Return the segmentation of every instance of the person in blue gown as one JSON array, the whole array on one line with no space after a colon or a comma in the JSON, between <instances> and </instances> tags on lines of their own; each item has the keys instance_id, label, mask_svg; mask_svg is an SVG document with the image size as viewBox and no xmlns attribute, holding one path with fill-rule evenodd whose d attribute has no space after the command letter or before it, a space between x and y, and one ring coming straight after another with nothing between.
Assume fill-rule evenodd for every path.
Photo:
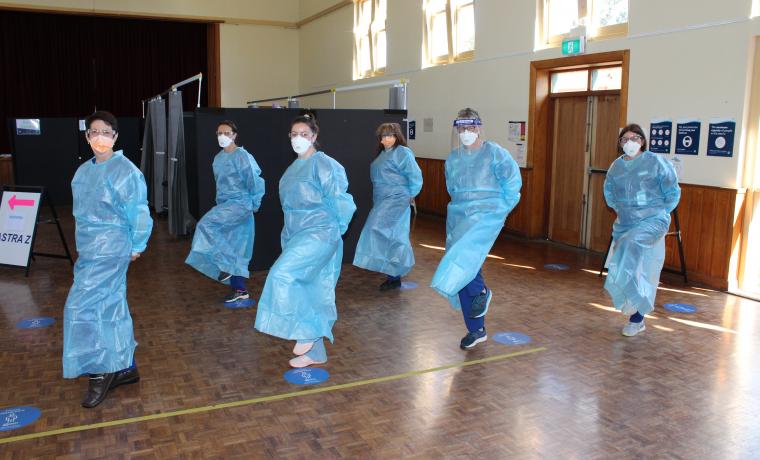
<instances>
[{"instance_id":1,"label":"person in blue gown","mask_svg":"<svg viewBox=\"0 0 760 460\"><path fill-rule=\"evenodd\" d=\"M297 117L292 123L289 135L293 149L299 156L286 170L279 182L279 193L284 216L284 225L281 235L282 252L269 271L258 306L255 324L256 329L266 334L296 342L293 352L296 356L288 363L296 369L328 361L323 339L333 340L332 328L337 318L335 299L335 288L341 269L343 250L342 238L356 209L352 196L347 192L348 182L344 168L336 161L318 149L317 138L319 131L317 123L310 115Z\"/></svg>"},{"instance_id":2,"label":"person in blue gown","mask_svg":"<svg viewBox=\"0 0 760 460\"><path fill-rule=\"evenodd\" d=\"M409 237L410 229L410 205L422 188L422 174L412 151L407 146L399 124L395 123L384 123L379 126L376 132L378 139L379 151L370 168L370 176L373 186L373 206L365 223L358 242L353 263L355 266L387 275L387 279L379 286L382 291L401 287L401 277L407 275L414 265L415 261Z\"/></svg>"},{"instance_id":3,"label":"person in blue gown","mask_svg":"<svg viewBox=\"0 0 760 460\"><path fill-rule=\"evenodd\" d=\"M109 391L120 385L137 382L140 376L134 362L134 354L137 344L134 338L133 325L126 298L126 276L130 263L139 258L146 248L153 224L147 204L147 190L144 178L139 169L119 151L114 152L113 148L118 136L117 119L110 112L98 111L86 118L86 137L95 155L78 168L72 181L73 210L76 226L76 244L78 255L74 269L74 281L64 306L63 376L70 379L89 374L89 387L81 405L90 409L104 401Z\"/></svg>"},{"instance_id":4,"label":"person in blue gown","mask_svg":"<svg viewBox=\"0 0 760 460\"><path fill-rule=\"evenodd\" d=\"M483 279L481 268L496 239L499 235L508 215L519 201L522 183L519 168L507 150L493 142L483 140L482 121L478 113L469 107L458 112L452 135L453 148L445 163L446 186L451 199L447 207L446 230L446 251L432 279L431 287L447 299L455 309L461 309L468 332L460 342L461 349L469 349L486 340L485 317L493 295Z\"/></svg>"},{"instance_id":5,"label":"person in blue gown","mask_svg":"<svg viewBox=\"0 0 760 460\"><path fill-rule=\"evenodd\" d=\"M670 214L678 204L681 193L675 170L670 162L662 157L647 150L647 140L640 125L632 124L621 129L618 139L618 150L622 155L613 162L607 173L604 185L604 194L607 204L618 214L613 226L613 243L607 264L608 273L604 286L612 298L614 307L630 318L621 332L626 336L634 336L646 329L644 316L653 310L657 288L665 256L664 238L670 225Z\"/></svg>"},{"instance_id":6,"label":"person in blue gown","mask_svg":"<svg viewBox=\"0 0 760 460\"><path fill-rule=\"evenodd\" d=\"M248 268L252 256L255 233L254 213L259 209L265 190L265 181L261 177L261 170L253 156L242 147L236 145L238 130L234 122L226 120L219 123L216 130L218 144L223 149L214 157L213 170L216 183L216 205L204 215L196 227L191 250L185 262L210 278L230 284L232 291L223 301L228 306L245 305L250 298L245 283L250 274Z\"/></svg>"}]
</instances>

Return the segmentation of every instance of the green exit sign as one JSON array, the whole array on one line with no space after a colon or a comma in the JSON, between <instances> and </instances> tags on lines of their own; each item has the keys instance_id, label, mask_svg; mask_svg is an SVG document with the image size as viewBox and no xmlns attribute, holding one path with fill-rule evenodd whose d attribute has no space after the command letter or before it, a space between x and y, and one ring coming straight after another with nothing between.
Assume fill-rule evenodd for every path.
<instances>
[{"instance_id":1,"label":"green exit sign","mask_svg":"<svg viewBox=\"0 0 760 460\"><path fill-rule=\"evenodd\" d=\"M562 55L570 55L581 54L585 52L585 36L580 36L582 37L577 37L565 39L562 42Z\"/></svg>"}]
</instances>

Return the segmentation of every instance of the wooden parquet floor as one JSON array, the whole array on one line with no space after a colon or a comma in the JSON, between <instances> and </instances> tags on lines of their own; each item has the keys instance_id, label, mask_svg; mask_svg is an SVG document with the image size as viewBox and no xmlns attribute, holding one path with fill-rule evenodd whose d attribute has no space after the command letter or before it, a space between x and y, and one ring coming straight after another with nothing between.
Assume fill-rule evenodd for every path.
<instances>
[{"instance_id":1,"label":"wooden parquet floor","mask_svg":"<svg viewBox=\"0 0 760 460\"><path fill-rule=\"evenodd\" d=\"M419 217L412 235L418 264L407 279L419 283L418 289L380 293L381 276L345 264L337 290L339 317L334 330L336 343L328 346L330 380L315 387L294 386L283 379L292 344L253 331L255 310L227 310L220 305L226 289L183 264L191 242L169 238L165 220L159 219L145 255L129 269L128 298L136 328L137 362L142 378L138 384L117 388L101 406L87 411L78 405L87 385L85 379L65 380L61 377L62 310L71 282L71 267L62 260L37 258L27 279L20 270L0 267L0 408L29 405L41 408L42 416L31 426L0 433L0 458L123 459L379 458L578 459L637 458L697 459L760 458L760 372L760 304L727 294L679 284L678 278L666 275L645 333L630 339L619 334L626 318L614 311L597 275L598 256L544 242L500 239L486 263L483 274L495 294L487 319L488 332L513 331L530 335L532 343L509 347L491 340L466 353L457 346L465 332L460 315L427 286L442 254L444 223L440 219ZM357 382L538 348L543 350L478 364L410 375L403 378L277 400L23 440L9 439L17 436ZM19 330L17 321L36 316L54 316L56 324L46 329ZM54 229L40 231L39 250L58 251ZM699 310L694 314L672 313L661 308L667 302L695 304ZM255 273L247 286L255 298L260 293L266 273ZM545 263L569 264L567 272L543 269ZM73 225L68 217L63 226L73 248Z\"/></svg>"}]
</instances>

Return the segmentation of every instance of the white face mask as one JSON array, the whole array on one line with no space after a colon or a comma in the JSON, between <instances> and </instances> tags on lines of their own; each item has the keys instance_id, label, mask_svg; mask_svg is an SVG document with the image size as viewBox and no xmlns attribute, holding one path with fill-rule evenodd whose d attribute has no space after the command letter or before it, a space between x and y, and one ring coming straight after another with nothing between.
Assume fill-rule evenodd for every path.
<instances>
[{"instance_id":1,"label":"white face mask","mask_svg":"<svg viewBox=\"0 0 760 460\"><path fill-rule=\"evenodd\" d=\"M294 151L299 155L303 155L308 151L312 144L312 142L300 136L297 136L291 139L291 144Z\"/></svg>"},{"instance_id":2,"label":"white face mask","mask_svg":"<svg viewBox=\"0 0 760 460\"><path fill-rule=\"evenodd\" d=\"M461 141L463 145L468 146L469 146L476 142L476 141L478 137L478 133L467 131L466 131L459 134L460 141Z\"/></svg>"},{"instance_id":3,"label":"white face mask","mask_svg":"<svg viewBox=\"0 0 760 460\"><path fill-rule=\"evenodd\" d=\"M225 148L232 144L233 140L230 138L224 135L219 135L218 138L218 143L221 148Z\"/></svg>"},{"instance_id":4,"label":"white face mask","mask_svg":"<svg viewBox=\"0 0 760 460\"><path fill-rule=\"evenodd\" d=\"M638 143L632 140L629 140L624 144L622 148L624 152L627 156L631 158L635 158L640 152L641 148L641 144Z\"/></svg>"}]
</instances>

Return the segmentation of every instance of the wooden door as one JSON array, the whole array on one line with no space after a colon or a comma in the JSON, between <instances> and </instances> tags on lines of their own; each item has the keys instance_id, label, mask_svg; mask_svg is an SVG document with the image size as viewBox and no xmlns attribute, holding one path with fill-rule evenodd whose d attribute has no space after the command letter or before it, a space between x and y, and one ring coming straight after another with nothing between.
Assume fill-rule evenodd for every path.
<instances>
[{"instance_id":1,"label":"wooden door","mask_svg":"<svg viewBox=\"0 0 760 460\"><path fill-rule=\"evenodd\" d=\"M606 175L606 171L614 160L618 157L617 144L617 138L619 131L620 95L608 95L606 96L594 96L592 101L590 162L589 166L588 198L588 208L586 226L588 230L585 240L585 246L593 251L604 252L609 244L615 213L606 204L603 193L603 185Z\"/></svg>"},{"instance_id":2,"label":"wooden door","mask_svg":"<svg viewBox=\"0 0 760 460\"><path fill-rule=\"evenodd\" d=\"M559 97L554 99L553 146L552 159L552 179L549 221L549 239L574 246L583 246L582 234L586 169L588 102L588 96L577 96L575 97Z\"/></svg>"}]
</instances>

